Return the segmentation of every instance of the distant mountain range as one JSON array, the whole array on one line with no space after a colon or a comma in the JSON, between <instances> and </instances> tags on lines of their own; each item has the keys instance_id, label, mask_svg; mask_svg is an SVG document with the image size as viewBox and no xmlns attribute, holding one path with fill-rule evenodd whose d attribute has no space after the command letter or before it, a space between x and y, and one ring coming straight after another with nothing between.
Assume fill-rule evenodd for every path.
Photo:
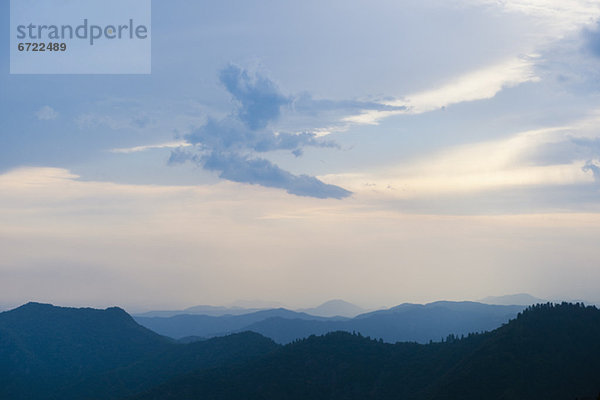
<instances>
[{"instance_id":1,"label":"distant mountain range","mask_svg":"<svg viewBox=\"0 0 600 400\"><path fill-rule=\"evenodd\" d=\"M275 307L264 307L269 302L245 302L239 301L235 304L250 305L260 305L263 307L224 306L199 305L180 310L152 311L134 314L138 317L168 317L185 314L214 316L237 315L242 315L252 313L259 311L283 308L279 305ZM294 310L298 312L310 314L314 316L329 317L341 316L350 318L365 312L368 310L342 300L337 299L328 301L316 307Z\"/></svg>"},{"instance_id":2,"label":"distant mountain range","mask_svg":"<svg viewBox=\"0 0 600 400\"><path fill-rule=\"evenodd\" d=\"M317 307L296 310L299 312L303 312L312 315L324 317L333 317L337 316L351 318L368 311L368 310L355 305L340 299L334 299L326 302Z\"/></svg>"},{"instance_id":3,"label":"distant mountain range","mask_svg":"<svg viewBox=\"0 0 600 400\"><path fill-rule=\"evenodd\" d=\"M149 311L144 313L134 314L137 317L169 317L179 315L202 315L213 316L236 315L241 315L261 311L261 308L253 308L231 307L219 306L199 305L180 310Z\"/></svg>"},{"instance_id":4,"label":"distant mountain range","mask_svg":"<svg viewBox=\"0 0 600 400\"><path fill-rule=\"evenodd\" d=\"M485 298L480 300L481 303L499 305L520 305L525 306L537 304L544 303L548 302L548 300L541 299L530 295L525 293L519 293L521 294L516 294L500 296L489 296Z\"/></svg>"},{"instance_id":5,"label":"distant mountain range","mask_svg":"<svg viewBox=\"0 0 600 400\"><path fill-rule=\"evenodd\" d=\"M217 336L221 336L246 330L245 328L258 322L273 318L281 318L287 321L298 320L321 320L325 321L329 320L328 318L313 316L305 313L301 313L280 308L280 309L263 310L240 315L229 315L217 316L186 314L177 315L170 317L144 317L136 316L135 320L142 325L162 335L168 336L177 339L192 336L203 338L207 338Z\"/></svg>"},{"instance_id":6,"label":"distant mountain range","mask_svg":"<svg viewBox=\"0 0 600 400\"><path fill-rule=\"evenodd\" d=\"M436 302L425 305L405 304L388 309L361 314L353 318L335 317L320 317L310 314L283 309L264 310L241 315L212 316L187 314L168 317L151 317L135 316L136 322L160 334L177 339L189 337L204 338L224 335L247 330L256 332L284 344L313 335L319 335L335 331L357 332L376 338L380 338L387 342L412 341L423 343L431 341L438 341L449 334L461 335L495 329L516 316L525 306L504 306L490 305L472 302Z\"/></svg>"},{"instance_id":7,"label":"distant mountain range","mask_svg":"<svg viewBox=\"0 0 600 400\"><path fill-rule=\"evenodd\" d=\"M119 308L102 310L63 308L43 304L32 303L0 314L0 399L63 400L87 399L94 400L210 399L217 400L242 399L304 399L355 400L374 399L439 400L596 399L600 394L600 310L578 304L540 305L527 308L514 319L493 331L483 334L449 335L441 342L423 345L414 343L389 344L357 334L338 332L315 336L283 346L256 333L247 332L188 344L179 344L138 325L129 315ZM482 304L438 302L423 306L407 304L377 313L384 316L439 309L476 312L486 309Z\"/></svg>"}]
</instances>

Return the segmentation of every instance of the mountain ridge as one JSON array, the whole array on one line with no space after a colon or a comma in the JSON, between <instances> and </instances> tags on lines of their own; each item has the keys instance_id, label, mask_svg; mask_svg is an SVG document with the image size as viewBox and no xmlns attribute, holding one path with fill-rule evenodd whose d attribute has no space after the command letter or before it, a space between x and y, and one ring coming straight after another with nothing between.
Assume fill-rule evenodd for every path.
<instances>
[{"instance_id":1,"label":"mountain ridge","mask_svg":"<svg viewBox=\"0 0 600 400\"><path fill-rule=\"evenodd\" d=\"M283 344L315 334L324 334L332 331L341 330L350 332L355 331L391 342L404 341L416 341L422 343L439 340L449 334L465 334L472 332L490 330L498 327L517 315L525 306L505 306L489 305L473 302L460 302L440 301L423 305L406 303L387 309L360 314L351 319L340 317L319 317L286 309L264 310L254 313L237 316L225 316L217 317L193 315L180 315L166 318L156 317L151 318L135 317L137 322L159 333L176 339L187 338L204 338L223 335L248 330L257 332Z\"/></svg>"},{"instance_id":2,"label":"mountain ridge","mask_svg":"<svg viewBox=\"0 0 600 400\"><path fill-rule=\"evenodd\" d=\"M306 313L314 316L329 317L353 317L361 313L367 312L368 310L341 299L331 299L315 307L301 308L296 309L287 307L280 305L268 307L245 307L238 305L226 306L198 305L179 310L156 310L131 314L135 317L168 317L185 314L204 315L213 316L238 315L242 315L256 312L282 308L301 313ZM255 303L247 302L248 305L255 305ZM240 304L246 304L243 302L237 302Z\"/></svg>"},{"instance_id":3,"label":"mountain ridge","mask_svg":"<svg viewBox=\"0 0 600 400\"><path fill-rule=\"evenodd\" d=\"M357 332L334 332L293 341L287 345L279 345L258 333L244 332L188 344L180 344L142 327L121 308L112 307L105 309L56 307L48 304L29 303L10 311L0 313L0 399L26 400L95 400L208 398L215 400L272 398L330 400L396 399L400 397L407 400L462 399L519 400L525 398L561 399L595 395L600 392L600 340L600 310L581 304L544 304L527 307L502 326L486 333L450 334L440 341L427 344L404 342L389 344ZM461 309L480 305L442 302L429 307L436 313L444 305ZM387 314L405 313L415 309L414 305L405 305Z\"/></svg>"},{"instance_id":4,"label":"mountain ridge","mask_svg":"<svg viewBox=\"0 0 600 400\"><path fill-rule=\"evenodd\" d=\"M287 345L244 366L227 367L195 373L169 382L137 396L136 400L164 400L190 398L206 398L221 400L244 398L249 400L271 398L330 400L396 399L415 400L453 399L470 400L521 400L527 398L541 398L555 400L570 398L591 398L600 395L600 383L597 373L600 369L600 311L594 307L568 304L554 305L547 304L526 309L513 320L491 332L468 335L462 338L451 335L443 342L424 345L409 343L388 344L355 334L336 332L317 337L313 336Z\"/></svg>"},{"instance_id":5,"label":"mountain ridge","mask_svg":"<svg viewBox=\"0 0 600 400\"><path fill-rule=\"evenodd\" d=\"M351 318L363 313L368 312L368 310L341 299L333 299L323 303L316 307L295 310L299 312L304 312L311 315L326 317L335 317L337 316Z\"/></svg>"}]
</instances>

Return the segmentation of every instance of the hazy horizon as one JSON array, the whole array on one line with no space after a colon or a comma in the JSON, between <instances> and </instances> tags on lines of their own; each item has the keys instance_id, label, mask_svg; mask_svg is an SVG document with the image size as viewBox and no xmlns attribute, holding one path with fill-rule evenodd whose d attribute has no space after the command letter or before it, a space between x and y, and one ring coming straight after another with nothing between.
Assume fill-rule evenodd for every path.
<instances>
[{"instance_id":1,"label":"hazy horizon","mask_svg":"<svg viewBox=\"0 0 600 400\"><path fill-rule=\"evenodd\" d=\"M525 305L525 303L519 302L515 303L505 302L487 302L486 298L470 299L464 298L450 299L442 298L425 300L420 302L408 301L400 301L388 304L372 305L348 301L343 299L333 298L318 303L302 304L286 304L275 301L267 301L258 299L250 300L238 299L229 303L215 304L204 304L202 303L173 305L172 307L158 305L154 307L144 304L126 305L107 302L94 304L73 302L74 303L53 303L52 301L40 299L33 299L20 303L10 303L0 304L0 311L7 311L31 302L36 303L50 304L60 307L91 308L102 308L119 307L125 309L128 313L135 314L140 314L152 311L181 311L198 306L216 307L263 310L281 308L298 311L302 311L318 307L332 301L342 301L364 309L364 312L369 312L391 308L403 304L427 304L441 301L458 302L475 302L487 304L510 305ZM555 303L567 302L571 303L582 302L587 305L600 306L600 302L581 298L539 298L540 302L532 302L531 304L550 302ZM486 297L503 298L522 295L534 297L527 293L516 293L497 296L488 296Z\"/></svg>"}]
</instances>

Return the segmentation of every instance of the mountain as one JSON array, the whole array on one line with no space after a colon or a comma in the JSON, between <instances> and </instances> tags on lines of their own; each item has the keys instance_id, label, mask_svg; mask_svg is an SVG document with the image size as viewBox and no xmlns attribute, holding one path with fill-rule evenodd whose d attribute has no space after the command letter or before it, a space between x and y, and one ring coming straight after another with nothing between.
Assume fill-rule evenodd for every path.
<instances>
[{"instance_id":1,"label":"mountain","mask_svg":"<svg viewBox=\"0 0 600 400\"><path fill-rule=\"evenodd\" d=\"M208 337L247 330L256 332L284 344L313 335L319 335L335 331L359 332L364 335L382 339L387 342L412 341L423 343L438 341L449 334L465 334L495 329L515 316L524 306L500 306L469 302L436 302L425 305L404 304L388 309L361 314L352 319L338 317L332 318L317 317L303 313L299 313L283 309L267 310L240 316L227 316L217 317L182 315L166 318L150 318L136 317L137 322L161 334L178 339L186 337Z\"/></svg>"},{"instance_id":2,"label":"mountain","mask_svg":"<svg viewBox=\"0 0 600 400\"><path fill-rule=\"evenodd\" d=\"M198 398L218 400L233 399L341 399L472 400L485 398L491 400L596 398L600 393L600 311L594 307L585 307L581 304L539 305L527 308L514 319L491 332L461 336L449 334L444 341L430 344L404 343L389 344L355 333L335 332L296 341L284 346L251 331L182 345L138 325L125 311L115 307L104 310L63 308L45 304L30 303L11 311L0 313L0 399L57 400L193 399ZM320 320L330 323L361 322L374 318L413 314L435 316L439 312L478 312L492 307L476 303L438 302L425 305L404 304L391 309L364 314L352 320ZM283 316L273 317L284 319L290 311L280 310ZM506 310L504 306L492 306L499 310Z\"/></svg>"},{"instance_id":3,"label":"mountain","mask_svg":"<svg viewBox=\"0 0 600 400\"><path fill-rule=\"evenodd\" d=\"M488 398L525 399L539 398L548 399L564 399L595 395L600 395L600 311L594 307L585 307L581 304L569 304L553 305L548 303L531 307L509 324L500 328L488 336L473 355L462 360L439 382L432 394L435 399L459 399L470 400L481 399L483 393L488 393Z\"/></svg>"},{"instance_id":4,"label":"mountain","mask_svg":"<svg viewBox=\"0 0 600 400\"><path fill-rule=\"evenodd\" d=\"M273 350L278 346L267 338L251 332L186 345L178 344L139 325L123 310L115 307L104 310L55 307L47 304L30 303L10 311L0 313L0 399L118 399L149 388L172 377L200 369L231 363L244 362Z\"/></svg>"},{"instance_id":5,"label":"mountain","mask_svg":"<svg viewBox=\"0 0 600 400\"><path fill-rule=\"evenodd\" d=\"M525 293L516 294L501 296L490 296L480 300L481 303L497 305L521 305L525 306L543 303L547 303L547 300L540 299Z\"/></svg>"},{"instance_id":6,"label":"mountain","mask_svg":"<svg viewBox=\"0 0 600 400\"><path fill-rule=\"evenodd\" d=\"M345 301L337 299L325 302L317 307L296 310L299 312L303 312L312 315L324 317L333 317L338 316L352 318L360 314L367 312L367 310Z\"/></svg>"},{"instance_id":7,"label":"mountain","mask_svg":"<svg viewBox=\"0 0 600 400\"><path fill-rule=\"evenodd\" d=\"M88 377L77 382L63 387L56 391L54 399L59 400L98 399L96 400L121 399L148 390L171 379L194 372L227 365L236 365L243 364L269 353L279 347L272 341L251 331L184 345L174 345L166 351L139 360L126 366Z\"/></svg>"},{"instance_id":8,"label":"mountain","mask_svg":"<svg viewBox=\"0 0 600 400\"><path fill-rule=\"evenodd\" d=\"M424 343L431 340L436 341L450 334L465 334L492 330L507 322L523 310L524 306L499 306L465 301L461 302L439 301L423 305L406 303L386 310L381 310L357 316L353 328L363 334L383 339L390 342L401 341L413 341Z\"/></svg>"},{"instance_id":9,"label":"mountain","mask_svg":"<svg viewBox=\"0 0 600 400\"><path fill-rule=\"evenodd\" d=\"M215 316L234 315L241 315L261 311L261 308L226 307L222 306L199 305L180 310L149 311L149 312L134 314L134 317L171 317L177 315L187 314Z\"/></svg>"},{"instance_id":10,"label":"mountain","mask_svg":"<svg viewBox=\"0 0 600 400\"><path fill-rule=\"evenodd\" d=\"M56 307L47 304L30 303L13 310L0 313L0 398L34 398L58 385L64 385L82 377L123 366L166 349L172 341L137 324L126 312L119 308L111 308L104 310L64 308ZM27 394L19 397L20 392Z\"/></svg>"},{"instance_id":11,"label":"mountain","mask_svg":"<svg viewBox=\"0 0 600 400\"><path fill-rule=\"evenodd\" d=\"M181 310L172 310L152 311L134 314L135 317L171 317L177 315L187 314L215 316L236 315L241 315L253 313L270 309L282 308L278 303L268 302L261 302L239 301L234 304L240 304L255 307L244 307L235 305L230 307L220 306L200 305L191 307ZM345 301L337 299L328 301L316 307L295 310L296 312L309 314L314 316L329 317L333 317L338 316L351 318L362 313L367 312L367 310ZM271 304L277 304L274 308Z\"/></svg>"},{"instance_id":12,"label":"mountain","mask_svg":"<svg viewBox=\"0 0 600 400\"><path fill-rule=\"evenodd\" d=\"M183 314L165 318L161 317L144 317L136 316L135 320L140 324L162 335L168 336L177 339L194 336L204 338L224 335L242 331L253 323L275 317L285 318L287 320L324 320L324 318L280 308L276 309L264 310L242 315L233 315L215 316Z\"/></svg>"},{"instance_id":13,"label":"mountain","mask_svg":"<svg viewBox=\"0 0 600 400\"><path fill-rule=\"evenodd\" d=\"M236 315L242 315L252 313L259 311L282 308L282 304L278 302L258 300L238 300L227 306L198 305L179 310L166 310L150 311L142 313L135 313L133 317L169 317L186 314L215 316Z\"/></svg>"},{"instance_id":14,"label":"mountain","mask_svg":"<svg viewBox=\"0 0 600 400\"><path fill-rule=\"evenodd\" d=\"M177 378L133 398L138 400L199 398L217 400L240 399L346 399L400 399L412 400L475 399L498 400L595 398L600 395L600 311L596 308L569 304L555 305L547 304L528 308L515 319L492 332L468 335L464 340L450 335L444 343L421 345L413 343L387 344L354 334L337 332L292 343L242 365L232 365L201 371Z\"/></svg>"},{"instance_id":15,"label":"mountain","mask_svg":"<svg viewBox=\"0 0 600 400\"><path fill-rule=\"evenodd\" d=\"M257 322L243 329L257 332L274 340L279 343L288 343L314 334L319 335L335 331L359 332L363 335L373 337L391 343L402 341L425 343L432 341L438 341L449 334L464 335L473 332L480 332L495 329L515 317L524 307L520 306L497 306L471 302L436 302L425 305L413 304L404 304L385 310L380 310L360 315L350 320L335 321L329 320L287 320L283 318L272 318Z\"/></svg>"},{"instance_id":16,"label":"mountain","mask_svg":"<svg viewBox=\"0 0 600 400\"><path fill-rule=\"evenodd\" d=\"M285 306L281 303L276 301L269 301L258 299L239 299L230 304L230 307L234 307L250 309L271 309L282 308Z\"/></svg>"}]
</instances>

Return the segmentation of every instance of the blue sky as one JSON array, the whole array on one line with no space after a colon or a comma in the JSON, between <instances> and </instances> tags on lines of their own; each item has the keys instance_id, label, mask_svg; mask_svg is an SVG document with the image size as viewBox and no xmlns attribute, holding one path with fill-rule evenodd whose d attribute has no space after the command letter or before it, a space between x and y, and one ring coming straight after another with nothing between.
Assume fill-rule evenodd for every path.
<instances>
[{"instance_id":1,"label":"blue sky","mask_svg":"<svg viewBox=\"0 0 600 400\"><path fill-rule=\"evenodd\" d=\"M595 293L600 274L596 267L600 185L600 3L584 0L508 0L332 2L225 1L216 2L152 2L152 73L148 75L9 75L9 40L0 41L0 252L1 303L14 304L32 299L71 304L121 304L135 308L229 303L238 299L258 299L305 306L340 297L368 306L442 299L472 299L527 291L539 297L600 300ZM0 30L9 31L9 4L1 3Z\"/></svg>"}]
</instances>

